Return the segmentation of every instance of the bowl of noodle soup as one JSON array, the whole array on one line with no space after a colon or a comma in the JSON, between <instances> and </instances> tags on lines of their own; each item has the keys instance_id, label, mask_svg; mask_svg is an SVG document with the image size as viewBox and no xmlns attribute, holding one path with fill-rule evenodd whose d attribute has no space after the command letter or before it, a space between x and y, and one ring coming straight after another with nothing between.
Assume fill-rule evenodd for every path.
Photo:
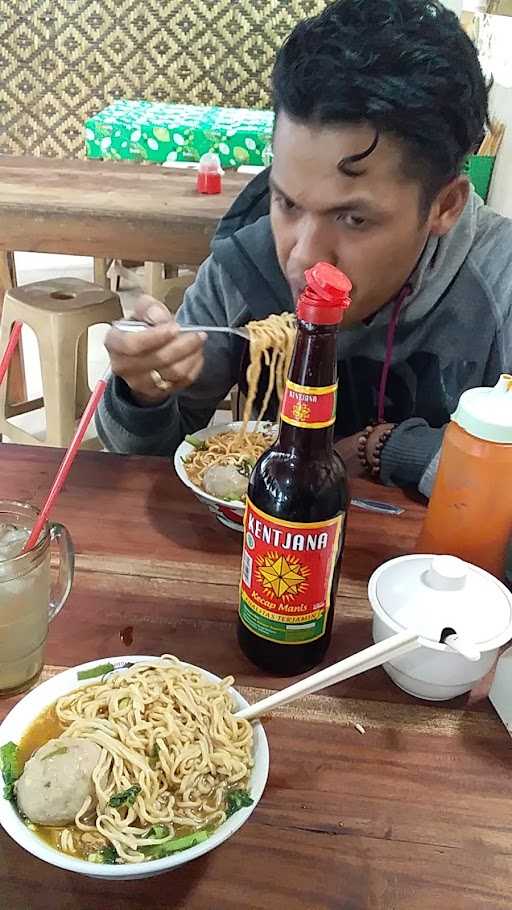
<instances>
[{"instance_id":1,"label":"bowl of noodle soup","mask_svg":"<svg viewBox=\"0 0 512 910\"><path fill-rule=\"evenodd\" d=\"M296 337L296 318L293 312L272 313L264 319L250 321L246 327L249 333L249 360L246 372L247 392L241 422L214 426L195 433L181 444L175 454L175 468L179 477L216 516L222 524L242 532L248 479L253 466L260 456L277 438L277 428L263 420L273 396L282 401ZM266 387L262 379L262 370L266 370ZM257 407L258 391L262 391L262 398Z\"/></svg>"},{"instance_id":2,"label":"bowl of noodle soup","mask_svg":"<svg viewBox=\"0 0 512 910\"><path fill-rule=\"evenodd\" d=\"M235 719L233 713L248 703L232 686L233 682L165 655L161 658L134 656L96 660L65 671L37 686L13 708L0 726L0 751L4 780L7 784L5 750L16 743L18 758L18 778L10 795L0 790L0 824L20 846L39 859L66 870L101 879L130 880L162 874L207 853L226 841L246 822L262 796L268 774L269 757L267 740L261 723ZM34 824L23 813L28 791L34 801L34 784L22 791L22 780L34 763L72 761L61 753L72 740L75 746L82 742L102 753L91 775L90 792L71 823ZM65 775L57 768L58 789L66 791ZM52 804L46 794L43 805Z\"/></svg>"},{"instance_id":3,"label":"bowl of noodle soup","mask_svg":"<svg viewBox=\"0 0 512 910\"><path fill-rule=\"evenodd\" d=\"M195 445L185 439L177 449L174 458L175 469L179 478L218 519L221 523L235 530L242 531L245 508L244 498L234 499L225 499L206 492L202 485L202 476L208 467L216 464L240 466L241 472L247 480L252 467L261 454L277 439L277 426L267 422L249 421L244 432L243 421L210 426L193 434ZM198 448L197 443L204 443L205 449Z\"/></svg>"}]
</instances>

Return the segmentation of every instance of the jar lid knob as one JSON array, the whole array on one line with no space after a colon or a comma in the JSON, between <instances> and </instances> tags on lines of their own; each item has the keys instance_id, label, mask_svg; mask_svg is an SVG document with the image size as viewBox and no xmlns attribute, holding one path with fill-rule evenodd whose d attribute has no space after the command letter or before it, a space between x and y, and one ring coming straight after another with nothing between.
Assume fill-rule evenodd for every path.
<instances>
[{"instance_id":1,"label":"jar lid knob","mask_svg":"<svg viewBox=\"0 0 512 910\"><path fill-rule=\"evenodd\" d=\"M427 585L435 590L442 591L455 591L463 589L466 583L467 574L466 565L463 561L455 557L449 556L435 556L432 560L425 579Z\"/></svg>"}]
</instances>

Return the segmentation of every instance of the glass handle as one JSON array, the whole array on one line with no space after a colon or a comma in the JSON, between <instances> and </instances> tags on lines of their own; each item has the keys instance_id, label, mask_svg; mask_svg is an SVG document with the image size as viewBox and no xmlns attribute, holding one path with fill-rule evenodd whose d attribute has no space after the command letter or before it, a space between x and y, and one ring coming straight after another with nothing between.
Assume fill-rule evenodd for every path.
<instances>
[{"instance_id":1,"label":"glass handle","mask_svg":"<svg viewBox=\"0 0 512 910\"><path fill-rule=\"evenodd\" d=\"M74 576L75 555L74 546L70 534L64 526L58 523L52 523L50 527L50 540L58 544L59 554L59 562L58 575L56 581L52 586L48 614L50 623L57 616L67 600L71 589Z\"/></svg>"}]
</instances>

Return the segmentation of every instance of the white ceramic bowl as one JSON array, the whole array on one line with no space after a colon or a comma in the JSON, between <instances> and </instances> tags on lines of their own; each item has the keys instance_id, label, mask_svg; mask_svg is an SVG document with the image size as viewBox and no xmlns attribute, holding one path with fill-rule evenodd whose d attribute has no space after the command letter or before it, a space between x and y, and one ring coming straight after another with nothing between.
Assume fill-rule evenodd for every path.
<instances>
[{"instance_id":1,"label":"white ceramic bowl","mask_svg":"<svg viewBox=\"0 0 512 910\"><path fill-rule=\"evenodd\" d=\"M177 449L174 458L174 464L177 475L184 484L191 489L196 496L218 519L221 523L235 530L243 531L243 521L245 509L245 504L240 500L227 502L221 499L208 494L203 490L192 483L188 476L184 462L195 450L193 446L184 441ZM242 425L240 421L223 424L217 424L191 434L198 439L204 440L223 432L238 431ZM256 421L249 421L247 430L252 431L256 428ZM273 427L270 423L261 424L266 428L272 427L277 432L277 427Z\"/></svg>"},{"instance_id":2,"label":"white ceramic bowl","mask_svg":"<svg viewBox=\"0 0 512 910\"><path fill-rule=\"evenodd\" d=\"M246 822L262 796L267 780L269 764L269 753L267 740L262 725L256 721L253 725L254 733L254 766L250 780L249 789L253 802L251 806L239 810L229 818L204 842L187 850L159 860L141 863L121 865L99 865L64 854L49 846L23 823L13 805L4 798L0 788L0 823L8 834L22 847L37 858L60 868L87 876L115 881L147 878L170 871L213 850L230 837ZM77 682L77 672L108 662L116 666L126 663L126 656L95 660L67 670L46 681L27 694L11 711L0 726L0 746L10 741L19 742L23 734L39 714L61 696L83 686L90 684L91 680ZM247 701L234 689L230 689L234 699L239 708L247 707ZM218 683L220 677L201 669L206 679ZM129 656L130 663L151 659L146 656Z\"/></svg>"}]
</instances>

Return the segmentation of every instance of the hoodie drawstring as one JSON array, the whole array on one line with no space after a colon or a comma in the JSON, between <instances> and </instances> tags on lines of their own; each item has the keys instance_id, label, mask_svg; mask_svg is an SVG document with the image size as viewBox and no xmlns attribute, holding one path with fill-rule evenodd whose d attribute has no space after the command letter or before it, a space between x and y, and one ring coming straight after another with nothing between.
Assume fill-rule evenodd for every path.
<instances>
[{"instance_id":1,"label":"hoodie drawstring","mask_svg":"<svg viewBox=\"0 0 512 910\"><path fill-rule=\"evenodd\" d=\"M402 289L395 300L391 317L388 326L386 344L386 351L380 379L378 398L377 424L384 424L385 410L385 400L387 384L392 360L394 342L399 319L402 308L407 298L412 291L411 285L407 284Z\"/></svg>"}]
</instances>

